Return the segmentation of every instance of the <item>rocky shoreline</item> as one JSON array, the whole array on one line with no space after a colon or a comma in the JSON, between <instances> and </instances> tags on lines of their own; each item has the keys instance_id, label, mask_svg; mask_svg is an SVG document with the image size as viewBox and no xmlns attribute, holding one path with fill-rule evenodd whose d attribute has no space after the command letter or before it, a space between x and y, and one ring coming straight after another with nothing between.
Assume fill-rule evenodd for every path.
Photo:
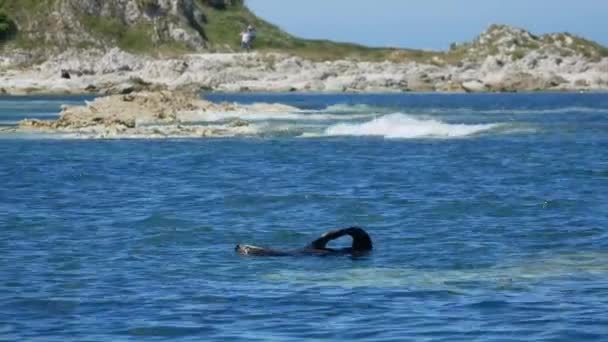
<instances>
[{"instance_id":1,"label":"rocky shoreline","mask_svg":"<svg viewBox=\"0 0 608 342\"><path fill-rule=\"evenodd\" d=\"M314 62L282 54L243 53L221 54L194 54L172 59L155 59L133 55L116 49L105 53L98 51L68 51L41 64L26 68L13 68L6 56L4 64L9 66L0 71L0 94L20 95L25 94L127 94L134 91L167 89L172 90L186 89L231 92L286 92L290 91L307 92L389 92L412 91L465 92L567 91L608 91L608 57L595 62L582 60L576 57L544 57L532 53L515 62L506 63L500 57L490 56L479 64L445 65L420 64L413 62L403 64L388 62L381 63L349 61Z\"/></svg>"},{"instance_id":2,"label":"rocky shoreline","mask_svg":"<svg viewBox=\"0 0 608 342\"><path fill-rule=\"evenodd\" d=\"M34 63L35 56L23 51L0 55L0 94L124 94L146 90L181 90L233 92L401 92L405 91L444 92L506 92L529 91L608 91L608 59L601 48L579 38L565 34L535 36L524 30L505 26L493 26L471 43L453 46L447 57L460 56L457 62L435 57L425 62L371 62L344 60L315 62L283 53L199 53L170 58L155 58L127 53L117 48L106 51L92 49L86 50L67 50L40 63Z\"/></svg>"}]
</instances>

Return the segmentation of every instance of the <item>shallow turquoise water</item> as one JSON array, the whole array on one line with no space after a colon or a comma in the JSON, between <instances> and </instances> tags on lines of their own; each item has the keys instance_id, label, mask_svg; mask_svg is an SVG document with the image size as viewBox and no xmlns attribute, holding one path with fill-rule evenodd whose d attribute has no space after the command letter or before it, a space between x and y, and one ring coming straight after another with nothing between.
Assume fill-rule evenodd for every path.
<instances>
[{"instance_id":1,"label":"shallow turquoise water","mask_svg":"<svg viewBox=\"0 0 608 342\"><path fill-rule=\"evenodd\" d=\"M210 140L77 140L4 134L0 140L0 340L19 341L260 340L313 340L442 341L595 341L607 338L608 308L608 94L431 95L427 94L372 95L212 95L208 98L248 103L264 101L291 104L304 110L298 114L280 116L262 113L249 119L260 128L256 136ZM375 251L365 258L333 257L246 258L233 254L235 243L249 243L288 248L302 246L326 230L351 225L364 226L374 239ZM64 101L81 102L82 98L5 98L0 98L0 122L9 125L25 116L54 117Z\"/></svg>"}]
</instances>

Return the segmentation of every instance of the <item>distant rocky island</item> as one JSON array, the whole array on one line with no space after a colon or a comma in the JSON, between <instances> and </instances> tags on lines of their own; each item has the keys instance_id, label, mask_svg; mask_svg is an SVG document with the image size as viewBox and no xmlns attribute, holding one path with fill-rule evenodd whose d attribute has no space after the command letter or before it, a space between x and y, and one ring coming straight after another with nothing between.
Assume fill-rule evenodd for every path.
<instances>
[{"instance_id":1,"label":"distant rocky island","mask_svg":"<svg viewBox=\"0 0 608 342\"><path fill-rule=\"evenodd\" d=\"M502 25L492 25L471 42L453 45L446 51L430 51L386 48L380 49L326 41L313 41L296 38L255 16L242 1L227 0L60 0L35 2L14 0L1 0L0 8L0 93L7 94L73 93L124 94L147 90L195 90L241 92L245 91L358 92L434 91L443 92L589 91L603 91L608 89L608 49L596 43L568 33L557 33L537 36L523 29ZM238 32L248 24L256 25L259 37L254 44L254 53L245 53L238 49Z\"/></svg>"}]
</instances>

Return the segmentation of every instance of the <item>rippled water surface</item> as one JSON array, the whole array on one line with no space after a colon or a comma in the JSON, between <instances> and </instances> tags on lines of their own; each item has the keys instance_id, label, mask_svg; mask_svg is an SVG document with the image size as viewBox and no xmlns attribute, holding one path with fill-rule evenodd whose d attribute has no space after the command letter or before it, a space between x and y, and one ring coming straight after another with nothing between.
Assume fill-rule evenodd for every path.
<instances>
[{"instance_id":1,"label":"rippled water surface","mask_svg":"<svg viewBox=\"0 0 608 342\"><path fill-rule=\"evenodd\" d=\"M242 118L258 128L253 136L218 139L156 140L73 140L32 135L0 135L0 340L6 341L285 340L473 341L599 341L608 337L608 94L433 95L417 94L381 95L314 95L214 94L206 97L215 101L278 102L301 108L295 113L259 113ZM364 226L374 239L375 252L367 256L255 258L234 255L233 246L240 242L287 248L299 248L329 229L352 225ZM85 98L0 97L0 125L9 126L25 117L54 118L62 103L81 103ZM208 121L229 120L222 114L214 114Z\"/></svg>"}]
</instances>

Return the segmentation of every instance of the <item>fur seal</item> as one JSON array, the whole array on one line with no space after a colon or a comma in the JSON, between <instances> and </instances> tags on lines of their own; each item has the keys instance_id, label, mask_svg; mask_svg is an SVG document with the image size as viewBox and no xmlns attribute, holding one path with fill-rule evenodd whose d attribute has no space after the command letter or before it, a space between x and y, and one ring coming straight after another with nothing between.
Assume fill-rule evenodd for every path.
<instances>
[{"instance_id":1,"label":"fur seal","mask_svg":"<svg viewBox=\"0 0 608 342\"><path fill-rule=\"evenodd\" d=\"M303 248L295 250L287 251L249 245L243 245L239 244L235 246L235 251L241 255L256 256L284 256L315 255L322 256L326 255L343 254L361 255L369 252L373 249L372 240L366 231L358 227L351 227L327 232ZM337 249L327 248L326 245L331 241L346 235L352 236L352 246L348 248Z\"/></svg>"}]
</instances>

